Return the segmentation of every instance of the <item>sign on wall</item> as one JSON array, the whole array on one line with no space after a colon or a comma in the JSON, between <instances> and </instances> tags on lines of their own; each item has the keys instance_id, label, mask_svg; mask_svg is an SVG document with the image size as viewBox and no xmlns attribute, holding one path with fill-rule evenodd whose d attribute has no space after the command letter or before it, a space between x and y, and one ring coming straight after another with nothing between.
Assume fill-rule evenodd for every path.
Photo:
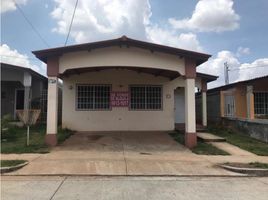
<instances>
[{"instance_id":1,"label":"sign on wall","mask_svg":"<svg viewBox=\"0 0 268 200\"><path fill-rule=\"evenodd\" d=\"M111 92L110 97L111 106L114 107L128 107L129 103L129 93L127 92Z\"/></svg>"}]
</instances>

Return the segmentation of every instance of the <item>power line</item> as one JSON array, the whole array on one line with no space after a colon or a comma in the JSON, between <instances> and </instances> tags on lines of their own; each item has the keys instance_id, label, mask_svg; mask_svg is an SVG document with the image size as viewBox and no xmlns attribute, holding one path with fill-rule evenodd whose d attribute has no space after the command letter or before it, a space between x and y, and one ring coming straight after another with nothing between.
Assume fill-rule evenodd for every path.
<instances>
[{"instance_id":1,"label":"power line","mask_svg":"<svg viewBox=\"0 0 268 200\"><path fill-rule=\"evenodd\" d=\"M69 36L71 31L71 29L73 22L74 18L78 3L78 0L77 0L75 5L72 17L68 32L64 46L66 46L66 45L68 41Z\"/></svg>"},{"instance_id":2,"label":"power line","mask_svg":"<svg viewBox=\"0 0 268 200\"><path fill-rule=\"evenodd\" d=\"M20 12L24 18L26 20L33 30L38 36L47 47L49 47L48 43L45 41L45 40L33 25L29 19L28 19L23 11L20 7L16 2L17 1L13 0L14 3L17 8Z\"/></svg>"}]
</instances>

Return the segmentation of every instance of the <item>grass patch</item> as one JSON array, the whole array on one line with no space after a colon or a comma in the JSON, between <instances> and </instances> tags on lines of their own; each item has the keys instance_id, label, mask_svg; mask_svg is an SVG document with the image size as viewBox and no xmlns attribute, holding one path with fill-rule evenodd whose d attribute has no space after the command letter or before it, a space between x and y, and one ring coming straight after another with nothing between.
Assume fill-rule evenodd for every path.
<instances>
[{"instance_id":1,"label":"grass patch","mask_svg":"<svg viewBox=\"0 0 268 200\"><path fill-rule=\"evenodd\" d=\"M192 149L192 153L193 152L200 155L230 155L230 154L210 144L200 141L198 141L197 144L197 146Z\"/></svg>"},{"instance_id":2,"label":"grass patch","mask_svg":"<svg viewBox=\"0 0 268 200\"><path fill-rule=\"evenodd\" d=\"M1 167L8 167L17 166L18 165L26 162L26 160L1 160Z\"/></svg>"},{"instance_id":3,"label":"grass patch","mask_svg":"<svg viewBox=\"0 0 268 200\"><path fill-rule=\"evenodd\" d=\"M264 169L268 169L268 164L266 163L255 162L247 163L232 163L228 162L226 163L225 164L225 165L233 167L242 168L255 168Z\"/></svg>"},{"instance_id":4,"label":"grass patch","mask_svg":"<svg viewBox=\"0 0 268 200\"><path fill-rule=\"evenodd\" d=\"M198 140L197 142L197 146L192 149L192 152L201 155L228 155L230 154L212 145ZM179 132L173 132L169 134L171 135L169 136L173 137L173 139L179 143L184 145L184 134Z\"/></svg>"},{"instance_id":5,"label":"grass patch","mask_svg":"<svg viewBox=\"0 0 268 200\"><path fill-rule=\"evenodd\" d=\"M257 168L268 169L268 164L266 163L255 162L251 162L250 164L249 162L249 165L255 168Z\"/></svg>"},{"instance_id":6,"label":"grass patch","mask_svg":"<svg viewBox=\"0 0 268 200\"><path fill-rule=\"evenodd\" d=\"M63 129L59 128L58 130L57 137L58 143L60 144L70 137L70 136L75 132L69 129L65 129L67 128Z\"/></svg>"},{"instance_id":7,"label":"grass patch","mask_svg":"<svg viewBox=\"0 0 268 200\"><path fill-rule=\"evenodd\" d=\"M246 135L242 134L236 132L231 130L224 127L218 126L213 126L208 128L208 131L213 134L220 136L226 139L227 142L234 145L239 147L240 148L248 151L261 156L268 156L268 144L250 137Z\"/></svg>"},{"instance_id":8,"label":"grass patch","mask_svg":"<svg viewBox=\"0 0 268 200\"><path fill-rule=\"evenodd\" d=\"M43 123L42 125L37 125L30 127L30 144L28 147L26 144L26 128L24 127L20 127L10 126L7 131L1 134L1 153L18 153L16 154L25 153L47 153L49 152L49 148L45 143L46 127ZM59 127L57 137L59 143L61 143L69 137L73 132L73 131L66 129L60 129Z\"/></svg>"}]
</instances>

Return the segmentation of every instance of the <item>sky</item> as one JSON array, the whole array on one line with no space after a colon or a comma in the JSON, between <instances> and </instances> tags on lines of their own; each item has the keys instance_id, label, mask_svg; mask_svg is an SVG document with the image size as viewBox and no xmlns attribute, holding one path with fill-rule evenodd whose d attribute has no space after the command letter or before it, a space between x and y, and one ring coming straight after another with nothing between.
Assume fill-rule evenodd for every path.
<instances>
[{"instance_id":1,"label":"sky","mask_svg":"<svg viewBox=\"0 0 268 200\"><path fill-rule=\"evenodd\" d=\"M268 75L268 0L164 0L79 0L67 45L117 38L125 35L132 38L205 53L212 55L208 62L198 66L197 71L219 76L218 80L209 84L210 89L224 84L224 65L226 61L230 69L229 74L230 83L253 78ZM76 0L15 0L16 6L13 0L1 0L1 41L0 54L2 62L29 67L42 74L46 75L46 65L35 58L31 51L54 47L63 46L66 40Z\"/></svg>"}]
</instances>

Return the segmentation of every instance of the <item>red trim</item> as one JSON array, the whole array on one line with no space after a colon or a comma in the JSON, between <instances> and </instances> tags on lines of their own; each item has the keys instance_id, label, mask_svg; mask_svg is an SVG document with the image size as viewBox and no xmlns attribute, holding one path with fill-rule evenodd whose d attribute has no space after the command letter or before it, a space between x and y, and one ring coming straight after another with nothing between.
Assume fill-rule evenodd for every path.
<instances>
[{"instance_id":1,"label":"red trim","mask_svg":"<svg viewBox=\"0 0 268 200\"><path fill-rule=\"evenodd\" d=\"M189 133L185 132L185 146L191 149L197 145L197 134L195 133Z\"/></svg>"},{"instance_id":2,"label":"red trim","mask_svg":"<svg viewBox=\"0 0 268 200\"><path fill-rule=\"evenodd\" d=\"M51 134L47 133L45 137L45 143L49 146L56 146L57 144L57 138L56 134Z\"/></svg>"},{"instance_id":3,"label":"red trim","mask_svg":"<svg viewBox=\"0 0 268 200\"><path fill-rule=\"evenodd\" d=\"M192 59L188 58L185 58L185 77L188 78L196 78L196 61Z\"/></svg>"},{"instance_id":4,"label":"red trim","mask_svg":"<svg viewBox=\"0 0 268 200\"><path fill-rule=\"evenodd\" d=\"M58 77L59 75L59 58L57 57L49 57L47 61L47 76L54 77Z\"/></svg>"}]
</instances>

